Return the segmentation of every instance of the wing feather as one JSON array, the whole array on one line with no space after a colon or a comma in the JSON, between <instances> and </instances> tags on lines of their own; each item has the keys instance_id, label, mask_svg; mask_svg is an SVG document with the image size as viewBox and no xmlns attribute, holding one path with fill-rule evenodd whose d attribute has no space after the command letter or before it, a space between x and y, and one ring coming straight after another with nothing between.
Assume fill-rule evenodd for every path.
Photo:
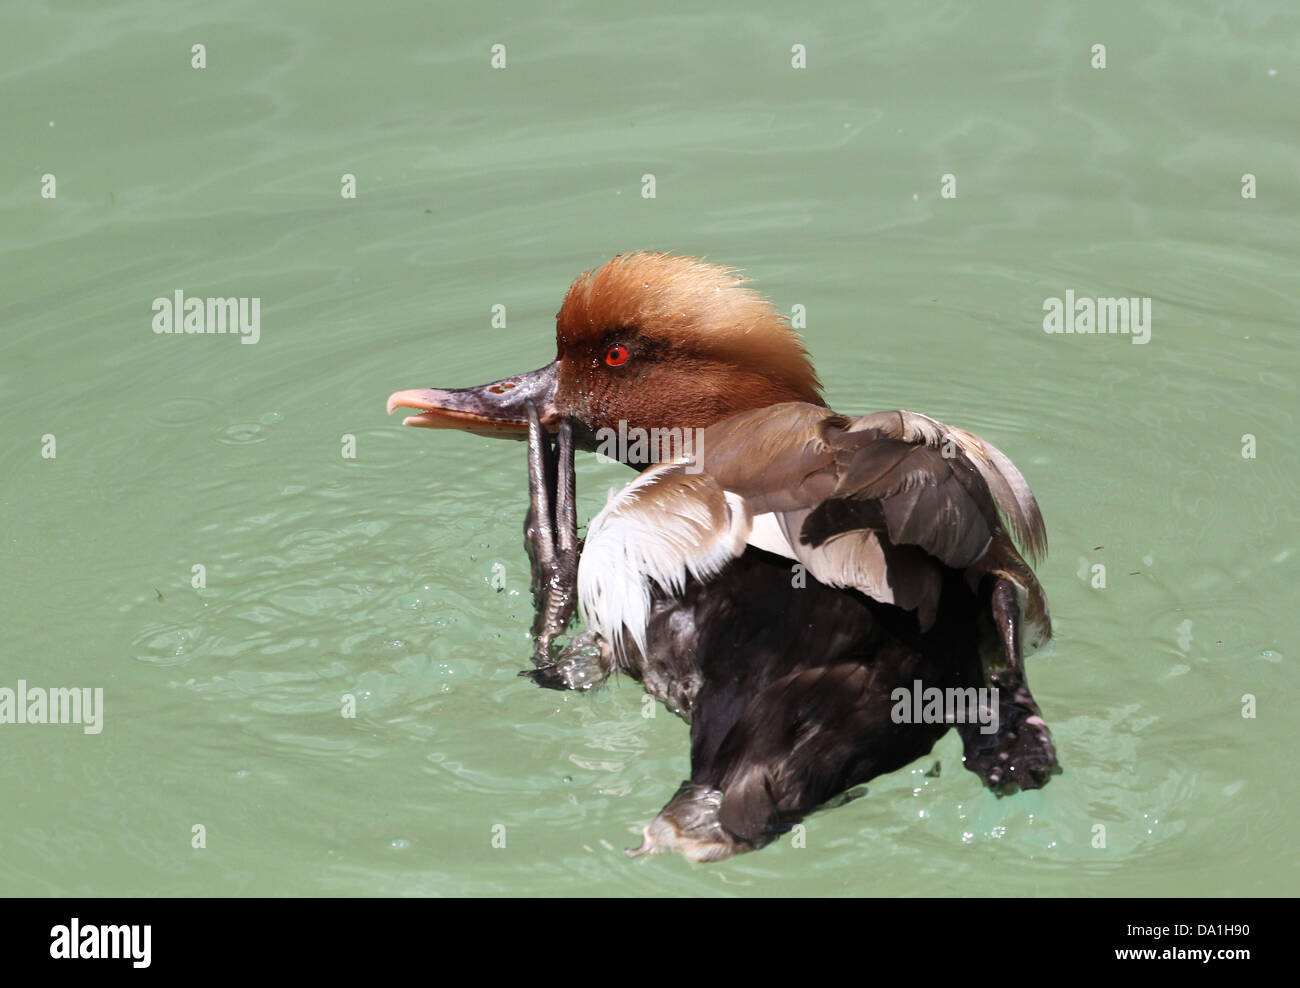
<instances>
[{"instance_id":1,"label":"wing feather","mask_svg":"<svg viewBox=\"0 0 1300 988\"><path fill-rule=\"evenodd\" d=\"M753 534L768 551L783 551L773 520L793 556L826 585L854 588L878 600L916 612L921 628L929 627L938 604L943 565L965 571L973 586L990 571L1011 577L1025 592L1027 607L1047 625L1046 600L1030 567L1018 556L1012 535L1032 558L1046 552L1046 534L1040 510L1023 476L999 449L975 435L910 411L888 411L850 419L809 403L786 403L743 413L706 429L693 460L649 468L630 484L591 522L579 575L579 597L589 623L617 645L627 632L642 650L653 590L680 591L688 574L706 580L743 551L757 515L764 521Z\"/></svg>"}]
</instances>

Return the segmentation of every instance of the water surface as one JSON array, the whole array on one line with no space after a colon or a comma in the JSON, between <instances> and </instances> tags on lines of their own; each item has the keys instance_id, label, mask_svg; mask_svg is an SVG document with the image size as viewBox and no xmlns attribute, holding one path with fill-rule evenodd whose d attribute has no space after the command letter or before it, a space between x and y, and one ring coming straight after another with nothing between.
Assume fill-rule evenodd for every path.
<instances>
[{"instance_id":1,"label":"water surface","mask_svg":"<svg viewBox=\"0 0 1300 988\"><path fill-rule=\"evenodd\" d=\"M1293 892L1298 874L1292 697L1297 686L1296 371L1299 15L1286 3L1096 3L748 5L743 14L669 0L649 7L395 4L46 2L0 11L0 470L1 685L102 687L105 727L0 725L0 893L41 895L502 894L1238 895ZM786 312L805 306L807 341L838 411L914 408L987 436L1015 458L1043 503L1053 553L1039 572L1051 598L1058 638L1029 668L1067 772L1044 790L998 801L961 768L955 735L914 766L872 782L867 798L809 819L806 838L714 866L622 857L688 771L687 728L661 710L649 719L630 681L581 697L542 692L515 676L529 655L523 446L404 428L382 410L395 388L479 383L548 362L558 301L576 273L637 247L701 254L739 266ZM1044 333L1043 300L1065 293L1152 298L1151 342ZM261 339L154 334L152 301L176 292L261 298ZM586 456L578 468L584 518L627 473ZM492 45L506 44L507 68L490 68ZM340 717L342 695L357 696L356 718Z\"/></svg>"}]
</instances>

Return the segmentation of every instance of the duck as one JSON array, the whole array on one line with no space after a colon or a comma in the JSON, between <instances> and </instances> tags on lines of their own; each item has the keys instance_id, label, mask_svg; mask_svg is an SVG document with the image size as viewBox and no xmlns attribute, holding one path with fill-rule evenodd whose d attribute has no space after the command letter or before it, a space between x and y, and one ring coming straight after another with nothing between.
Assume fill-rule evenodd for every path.
<instances>
[{"instance_id":1,"label":"duck","mask_svg":"<svg viewBox=\"0 0 1300 988\"><path fill-rule=\"evenodd\" d=\"M387 411L404 410L403 425L525 441L530 495L523 525L534 605L532 668L522 673L546 689L586 691L618 674L627 675L689 725L691 769L628 855L677 852L694 862L712 862L765 847L816 812L857 798L864 783L927 756L950 729L962 739L962 764L998 797L1040 788L1061 771L1052 736L1027 682L1025 660L1052 637L1048 601L1031 565L1047 553L1043 515L1023 475L1000 449L973 433L904 409L846 416L828 408L808 350L785 316L735 269L694 256L641 250L617 256L573 280L556 315L556 358L542 368L473 387L400 389L388 398ZM604 453L638 471L578 533L574 450ZM577 615L585 629L563 640Z\"/></svg>"}]
</instances>

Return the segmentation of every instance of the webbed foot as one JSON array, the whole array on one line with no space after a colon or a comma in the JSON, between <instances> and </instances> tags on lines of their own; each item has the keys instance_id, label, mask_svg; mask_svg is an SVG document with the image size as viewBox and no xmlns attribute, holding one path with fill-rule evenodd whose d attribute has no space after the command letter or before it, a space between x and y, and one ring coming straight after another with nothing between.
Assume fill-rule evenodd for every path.
<instances>
[{"instance_id":1,"label":"webbed foot","mask_svg":"<svg viewBox=\"0 0 1300 988\"><path fill-rule=\"evenodd\" d=\"M1061 771L1050 732L1021 674L1015 669L1004 669L990 675L991 684L998 689L998 731L987 735L975 730L964 730L965 751L962 759L965 767L979 775L990 789L999 795L1040 788Z\"/></svg>"},{"instance_id":2,"label":"webbed foot","mask_svg":"<svg viewBox=\"0 0 1300 988\"><path fill-rule=\"evenodd\" d=\"M554 662L542 665L534 669L521 671L518 675L530 679L539 686L550 689L586 691L599 684L607 678L612 668L612 654L605 642L592 631L586 631L574 638Z\"/></svg>"}]
</instances>

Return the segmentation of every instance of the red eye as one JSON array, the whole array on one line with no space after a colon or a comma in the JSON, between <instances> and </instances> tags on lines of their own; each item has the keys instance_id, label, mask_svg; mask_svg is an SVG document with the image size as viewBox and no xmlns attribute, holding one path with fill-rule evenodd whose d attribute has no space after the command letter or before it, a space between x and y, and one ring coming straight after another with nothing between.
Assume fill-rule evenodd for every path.
<instances>
[{"instance_id":1,"label":"red eye","mask_svg":"<svg viewBox=\"0 0 1300 988\"><path fill-rule=\"evenodd\" d=\"M625 364L629 358L630 354L627 348L621 344L613 344L608 349L605 356L605 361L607 365L615 367Z\"/></svg>"}]
</instances>

